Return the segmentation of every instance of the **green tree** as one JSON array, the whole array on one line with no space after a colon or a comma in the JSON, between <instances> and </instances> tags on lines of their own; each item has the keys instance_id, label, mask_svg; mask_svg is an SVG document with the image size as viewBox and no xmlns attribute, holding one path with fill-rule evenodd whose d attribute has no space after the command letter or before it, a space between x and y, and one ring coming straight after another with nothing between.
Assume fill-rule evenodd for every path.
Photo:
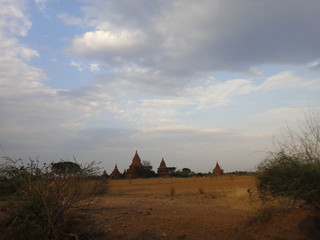
<instances>
[{"instance_id":1,"label":"green tree","mask_svg":"<svg viewBox=\"0 0 320 240\"><path fill-rule=\"evenodd\" d=\"M156 173L151 169L153 168L150 162L151 161L147 161L145 160L143 161L142 162L142 166L136 167L136 171L139 176L143 178L147 178L156 177Z\"/></svg>"},{"instance_id":2,"label":"green tree","mask_svg":"<svg viewBox=\"0 0 320 240\"><path fill-rule=\"evenodd\" d=\"M182 171L182 176L185 177L189 177L191 174L191 170L188 168L183 168Z\"/></svg>"},{"instance_id":3,"label":"green tree","mask_svg":"<svg viewBox=\"0 0 320 240\"><path fill-rule=\"evenodd\" d=\"M61 162L53 163L51 165L51 169L53 173L58 175L62 177L65 177L75 175L80 175L81 173L81 166L78 164L74 162L66 161L59 161Z\"/></svg>"}]
</instances>

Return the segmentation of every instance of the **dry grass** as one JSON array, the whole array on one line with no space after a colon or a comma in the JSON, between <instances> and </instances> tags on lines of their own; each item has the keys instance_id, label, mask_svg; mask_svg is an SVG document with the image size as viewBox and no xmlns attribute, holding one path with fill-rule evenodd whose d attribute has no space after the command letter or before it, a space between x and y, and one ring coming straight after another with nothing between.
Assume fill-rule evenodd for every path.
<instances>
[{"instance_id":1,"label":"dry grass","mask_svg":"<svg viewBox=\"0 0 320 240\"><path fill-rule=\"evenodd\" d=\"M202 198L208 198L215 199L214 201L220 205L225 207L229 207L233 209L239 209L251 211L254 204L259 206L260 202L255 186L255 176L232 176L224 175L226 176L214 177L175 178L136 179L124 180L111 180L110 183L109 195L120 196L125 196L133 198L145 197L150 198L173 197L179 199L197 196L201 195ZM248 194L248 189L250 189L250 194Z\"/></svg>"},{"instance_id":2,"label":"dry grass","mask_svg":"<svg viewBox=\"0 0 320 240\"><path fill-rule=\"evenodd\" d=\"M256 187L256 181L254 176L225 176L218 177L172 178L137 179L110 180L107 194L96 197L94 203L85 212L86 217L99 225L98 233L106 234L104 239L136 240L144 239L165 240L186 239L199 239L203 240L220 239L255 239L260 240L275 239L286 233L286 239L306 239L295 223L303 218L308 213L301 211L296 215L295 211L284 221L280 220L285 212L279 212L276 207L283 203L278 202L268 206L261 202ZM251 218L250 224L244 225ZM96 232L95 229L89 232ZM102 233L99 229L103 229Z\"/></svg>"}]
</instances>

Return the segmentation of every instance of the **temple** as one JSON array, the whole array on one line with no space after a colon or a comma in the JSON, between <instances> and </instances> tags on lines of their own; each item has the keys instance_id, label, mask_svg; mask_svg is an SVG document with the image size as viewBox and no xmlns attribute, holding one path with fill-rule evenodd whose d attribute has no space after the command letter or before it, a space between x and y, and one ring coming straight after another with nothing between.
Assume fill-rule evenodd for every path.
<instances>
[{"instance_id":1,"label":"temple","mask_svg":"<svg viewBox=\"0 0 320 240\"><path fill-rule=\"evenodd\" d=\"M117 167L117 164L116 164L114 169L110 175L110 179L120 179L122 176Z\"/></svg>"},{"instance_id":2,"label":"temple","mask_svg":"<svg viewBox=\"0 0 320 240\"><path fill-rule=\"evenodd\" d=\"M214 169L213 170L213 175L216 176L223 175L224 173L222 169L220 167L217 161L216 164L216 165Z\"/></svg>"},{"instance_id":3,"label":"temple","mask_svg":"<svg viewBox=\"0 0 320 240\"><path fill-rule=\"evenodd\" d=\"M129 169L126 170L125 175L126 178L136 178L140 177L138 171L139 168L143 167L142 163L137 151L136 152L132 160L132 162L130 166L129 165Z\"/></svg>"},{"instance_id":4,"label":"temple","mask_svg":"<svg viewBox=\"0 0 320 240\"><path fill-rule=\"evenodd\" d=\"M160 177L165 177L170 176L169 169L167 167L165 162L163 158L162 159L160 165L157 171L157 175Z\"/></svg>"}]
</instances>

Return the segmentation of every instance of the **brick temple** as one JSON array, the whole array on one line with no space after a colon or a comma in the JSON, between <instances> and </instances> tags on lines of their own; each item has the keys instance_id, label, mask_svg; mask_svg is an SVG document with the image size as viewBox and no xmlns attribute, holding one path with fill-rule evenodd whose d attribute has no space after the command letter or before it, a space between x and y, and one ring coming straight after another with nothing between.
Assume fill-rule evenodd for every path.
<instances>
[{"instance_id":1,"label":"brick temple","mask_svg":"<svg viewBox=\"0 0 320 240\"><path fill-rule=\"evenodd\" d=\"M136 178L140 177L138 173L137 169L143 167L142 163L137 151L136 151L134 156L132 160L132 162L128 169L126 170L124 174L126 178Z\"/></svg>"},{"instance_id":2,"label":"brick temple","mask_svg":"<svg viewBox=\"0 0 320 240\"><path fill-rule=\"evenodd\" d=\"M217 161L216 164L216 165L214 169L213 170L213 175L216 176L223 175L224 173L224 172L219 165Z\"/></svg>"},{"instance_id":3,"label":"brick temple","mask_svg":"<svg viewBox=\"0 0 320 240\"><path fill-rule=\"evenodd\" d=\"M122 174L120 173L118 169L117 164L116 164L114 169L110 175L109 178L112 179L118 179L122 178Z\"/></svg>"},{"instance_id":4,"label":"brick temple","mask_svg":"<svg viewBox=\"0 0 320 240\"><path fill-rule=\"evenodd\" d=\"M137 151L136 149L136 151L133 158L131 163L128 169L126 170L121 174L118 168L116 163L115 167L109 177L110 179L133 178L138 178L145 177L141 171L141 167L142 169L144 167L142 163L141 159ZM176 168L174 167L167 167L166 163L165 162L163 157L158 168L156 176L161 177L166 177L173 176ZM217 161L215 167L212 172L214 176L219 176L224 174L224 172L221 168L218 162ZM105 171L103 176L108 176Z\"/></svg>"},{"instance_id":5,"label":"brick temple","mask_svg":"<svg viewBox=\"0 0 320 240\"><path fill-rule=\"evenodd\" d=\"M162 159L160 163L160 165L157 171L157 175L160 177L165 177L170 176L169 169L167 167L165 162L163 158Z\"/></svg>"}]
</instances>

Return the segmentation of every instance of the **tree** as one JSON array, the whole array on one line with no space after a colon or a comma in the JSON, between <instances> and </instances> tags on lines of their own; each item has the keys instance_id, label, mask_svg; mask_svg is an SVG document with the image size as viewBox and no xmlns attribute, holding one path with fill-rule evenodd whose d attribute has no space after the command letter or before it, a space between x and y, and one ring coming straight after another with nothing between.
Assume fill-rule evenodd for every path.
<instances>
[{"instance_id":1,"label":"tree","mask_svg":"<svg viewBox=\"0 0 320 240\"><path fill-rule=\"evenodd\" d=\"M99 175L99 170L101 169L97 166L100 164L93 161L84 165L79 164L76 162L76 158L74 158L74 162L61 160L60 162L55 163L51 163L51 171L55 174L60 176L61 177L76 176L91 177L95 177Z\"/></svg>"},{"instance_id":2,"label":"tree","mask_svg":"<svg viewBox=\"0 0 320 240\"><path fill-rule=\"evenodd\" d=\"M304 121L299 123L298 131L287 127L284 133L284 141L278 142L276 150L269 152L267 157L258 167L258 189L263 199L267 199L281 197L285 196L291 198L295 202L297 200L301 200L308 204L320 209L320 121L319 114L310 111L305 117Z\"/></svg>"},{"instance_id":3,"label":"tree","mask_svg":"<svg viewBox=\"0 0 320 240\"><path fill-rule=\"evenodd\" d=\"M145 178L147 178L156 177L156 173L152 170L152 166L150 162L151 161L147 161L146 160L142 161L142 166L140 166L136 167L136 171L139 176Z\"/></svg>"},{"instance_id":4,"label":"tree","mask_svg":"<svg viewBox=\"0 0 320 240\"><path fill-rule=\"evenodd\" d=\"M187 177L190 176L191 172L192 171L188 168L184 168L183 167L182 172L183 177Z\"/></svg>"},{"instance_id":5,"label":"tree","mask_svg":"<svg viewBox=\"0 0 320 240\"><path fill-rule=\"evenodd\" d=\"M66 161L59 161L61 162L53 163L51 164L51 168L52 172L60 176L65 177L75 175L79 175L81 172L81 166L78 164L74 162Z\"/></svg>"}]
</instances>

